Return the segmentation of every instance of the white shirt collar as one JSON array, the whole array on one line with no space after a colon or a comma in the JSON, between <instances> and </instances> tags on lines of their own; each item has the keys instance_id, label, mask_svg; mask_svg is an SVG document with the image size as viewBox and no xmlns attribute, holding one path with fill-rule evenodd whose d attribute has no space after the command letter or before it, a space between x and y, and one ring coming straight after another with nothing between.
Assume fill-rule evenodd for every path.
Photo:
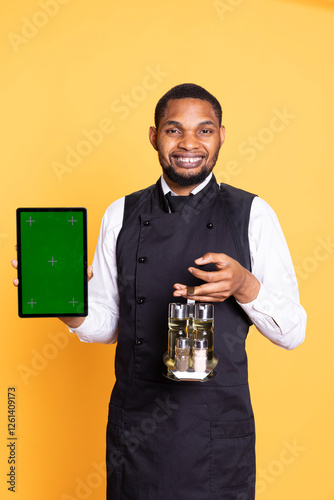
<instances>
[{"instance_id":1,"label":"white shirt collar","mask_svg":"<svg viewBox=\"0 0 334 500\"><path fill-rule=\"evenodd\" d=\"M194 195L201 191L210 181L212 177L212 172L211 172L202 183L195 187L190 193ZM161 185L163 192L164 196L165 195L170 192L173 196L177 196L177 194L173 192L162 175L161 176Z\"/></svg>"}]
</instances>

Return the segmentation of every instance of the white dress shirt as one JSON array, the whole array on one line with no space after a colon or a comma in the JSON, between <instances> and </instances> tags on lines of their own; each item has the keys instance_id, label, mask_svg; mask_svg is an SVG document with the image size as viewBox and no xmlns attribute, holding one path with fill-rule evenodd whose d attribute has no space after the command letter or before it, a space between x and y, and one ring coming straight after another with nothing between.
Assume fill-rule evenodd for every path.
<instances>
[{"instance_id":1,"label":"white dress shirt","mask_svg":"<svg viewBox=\"0 0 334 500\"><path fill-rule=\"evenodd\" d=\"M269 205L259 197L255 197L251 207L248 233L249 239L252 273L257 278L261 285L257 298L251 302L240 305L260 332L275 344L287 349L293 349L304 341L306 325L306 314L300 303L297 282L290 254L281 228L276 215ZM119 299L117 281L116 244L118 235L122 226L125 198L123 197L110 205L104 215L93 261L94 276L89 283L89 313L80 327L71 330L84 342L116 343L118 335ZM196 187L191 193L196 194L211 180L211 173L203 183ZM161 183L164 194L171 191L162 175Z\"/></svg>"}]
</instances>

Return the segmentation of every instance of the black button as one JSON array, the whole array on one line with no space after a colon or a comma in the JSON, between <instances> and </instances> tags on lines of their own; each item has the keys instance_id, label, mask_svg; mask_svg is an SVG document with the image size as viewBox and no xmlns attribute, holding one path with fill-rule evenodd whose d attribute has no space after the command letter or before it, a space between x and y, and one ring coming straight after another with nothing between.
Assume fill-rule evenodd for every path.
<instances>
[{"instance_id":1,"label":"black button","mask_svg":"<svg viewBox=\"0 0 334 500\"><path fill-rule=\"evenodd\" d=\"M147 221L147 220L143 222L144 227L145 226L149 226L150 225L150 221Z\"/></svg>"},{"instance_id":2,"label":"black button","mask_svg":"<svg viewBox=\"0 0 334 500\"><path fill-rule=\"evenodd\" d=\"M147 257L140 257L139 259L138 257L138 262L141 263L145 263L147 261Z\"/></svg>"},{"instance_id":3,"label":"black button","mask_svg":"<svg viewBox=\"0 0 334 500\"><path fill-rule=\"evenodd\" d=\"M139 338L136 338L135 343L136 346L142 345L143 343L143 339Z\"/></svg>"},{"instance_id":4,"label":"black button","mask_svg":"<svg viewBox=\"0 0 334 500\"><path fill-rule=\"evenodd\" d=\"M213 227L213 223L208 223L207 226L208 229L212 229Z\"/></svg>"},{"instance_id":5,"label":"black button","mask_svg":"<svg viewBox=\"0 0 334 500\"><path fill-rule=\"evenodd\" d=\"M146 300L146 299L142 297L143 298L137 298L137 303L139 304L143 304Z\"/></svg>"}]
</instances>

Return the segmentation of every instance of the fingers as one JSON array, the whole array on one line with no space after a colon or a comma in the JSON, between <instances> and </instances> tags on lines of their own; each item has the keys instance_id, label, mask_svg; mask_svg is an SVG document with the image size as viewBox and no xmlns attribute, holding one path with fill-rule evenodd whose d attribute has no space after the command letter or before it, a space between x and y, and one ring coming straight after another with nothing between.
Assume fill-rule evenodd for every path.
<instances>
[{"instance_id":1,"label":"fingers","mask_svg":"<svg viewBox=\"0 0 334 500\"><path fill-rule=\"evenodd\" d=\"M17 259L13 259L11 260L11 264L16 270L18 267L18 263ZM16 288L19 284L19 281L16 277L14 280L13 278L13 283ZM17 245L15 245L15 249L17 252Z\"/></svg>"},{"instance_id":2,"label":"fingers","mask_svg":"<svg viewBox=\"0 0 334 500\"><path fill-rule=\"evenodd\" d=\"M187 286L179 283L175 283L177 284L174 284L174 288L177 290L182 290L187 289Z\"/></svg>"},{"instance_id":3,"label":"fingers","mask_svg":"<svg viewBox=\"0 0 334 500\"><path fill-rule=\"evenodd\" d=\"M12 259L11 262L11 264L16 270L18 266L18 262L17 259ZM19 281L16 277L14 280L13 278L13 285L17 287L19 283Z\"/></svg>"},{"instance_id":4,"label":"fingers","mask_svg":"<svg viewBox=\"0 0 334 500\"><path fill-rule=\"evenodd\" d=\"M174 286L176 290L173 292L173 296L177 297L192 298L192 296L188 296L187 293L188 287L185 285L178 283L174 284Z\"/></svg>"},{"instance_id":5,"label":"fingers","mask_svg":"<svg viewBox=\"0 0 334 500\"><path fill-rule=\"evenodd\" d=\"M230 274L226 269L217 271L205 271L195 268L191 267L187 269L191 273L196 277L202 280L203 281L211 283L222 281L231 278ZM226 267L230 267L227 264Z\"/></svg>"},{"instance_id":6,"label":"fingers","mask_svg":"<svg viewBox=\"0 0 334 500\"><path fill-rule=\"evenodd\" d=\"M195 287L191 287L193 293L189 294L189 288L185 285L179 284L175 284L174 287L176 289L173 294L176 297L181 297L194 300L200 300L210 301L210 299L217 299L214 301L222 301L226 299L230 294L228 285L223 287L221 282L217 283L208 283Z\"/></svg>"},{"instance_id":7,"label":"fingers","mask_svg":"<svg viewBox=\"0 0 334 500\"><path fill-rule=\"evenodd\" d=\"M209 296L195 296L192 295L187 297L187 298L193 300L197 302L206 302L213 303L211 302L218 303L223 302L228 297L224 298L220 297L222 296L217 297Z\"/></svg>"},{"instance_id":8,"label":"fingers","mask_svg":"<svg viewBox=\"0 0 334 500\"><path fill-rule=\"evenodd\" d=\"M199 286L191 287L178 283L174 285L175 290L173 296L180 297L197 301L210 302L222 302L228 298L233 292L233 284L235 280L235 271L237 262L226 254L210 252L195 260L195 263L200 266L212 263L216 265L217 271L206 271L193 267L187 268L191 274L205 283Z\"/></svg>"},{"instance_id":9,"label":"fingers","mask_svg":"<svg viewBox=\"0 0 334 500\"><path fill-rule=\"evenodd\" d=\"M87 267L88 282L89 281L93 278L94 275L93 272L93 268L91 265Z\"/></svg>"},{"instance_id":10,"label":"fingers","mask_svg":"<svg viewBox=\"0 0 334 500\"><path fill-rule=\"evenodd\" d=\"M187 287L185 287L185 290L180 291L173 294L175 297L183 297L183 298L192 300L200 302L222 302L228 298L228 296L223 297L221 293L206 295L202 295L198 294L199 292L199 288L201 287L195 287L195 294L193 295L187 295Z\"/></svg>"},{"instance_id":11,"label":"fingers","mask_svg":"<svg viewBox=\"0 0 334 500\"><path fill-rule=\"evenodd\" d=\"M226 264L230 261L230 257L225 254L221 253L216 253L208 252L203 256L195 260L196 265L203 265L211 263L218 264L222 264L226 263Z\"/></svg>"}]
</instances>

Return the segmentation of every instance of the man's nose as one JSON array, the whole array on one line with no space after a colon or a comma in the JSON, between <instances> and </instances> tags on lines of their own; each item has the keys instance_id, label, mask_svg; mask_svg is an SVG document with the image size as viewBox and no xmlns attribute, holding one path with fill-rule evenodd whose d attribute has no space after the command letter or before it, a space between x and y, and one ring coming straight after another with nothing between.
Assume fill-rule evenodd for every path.
<instances>
[{"instance_id":1,"label":"man's nose","mask_svg":"<svg viewBox=\"0 0 334 500\"><path fill-rule=\"evenodd\" d=\"M183 149L189 150L196 149L199 147L199 141L197 135L191 132L189 132L183 134L179 141L179 147Z\"/></svg>"}]
</instances>

